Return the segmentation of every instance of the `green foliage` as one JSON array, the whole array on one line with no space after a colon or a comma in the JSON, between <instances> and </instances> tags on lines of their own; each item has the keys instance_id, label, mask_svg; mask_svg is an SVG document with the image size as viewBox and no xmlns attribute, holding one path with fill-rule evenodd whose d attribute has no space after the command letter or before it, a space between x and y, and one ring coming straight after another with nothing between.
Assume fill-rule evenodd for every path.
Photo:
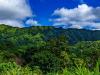
<instances>
[{"instance_id":1,"label":"green foliage","mask_svg":"<svg viewBox=\"0 0 100 75\"><path fill-rule=\"evenodd\" d=\"M100 41L93 41L95 42L91 41L86 41L88 42L81 42L76 44L72 47L71 45L70 50L70 51L72 54L73 59L74 61L78 59L76 58L80 59L80 57L85 64L84 65L86 64L88 67L92 67L95 66L95 65L97 61L100 57Z\"/></svg>"},{"instance_id":2,"label":"green foliage","mask_svg":"<svg viewBox=\"0 0 100 75\"><path fill-rule=\"evenodd\" d=\"M46 72L49 71L47 72L54 71L54 72L61 69L61 60L60 62L59 57L58 59L55 55L48 51L42 51L37 53L36 53L31 57L33 57L32 60L33 60L32 65L34 65L35 67L35 65L40 67L44 72Z\"/></svg>"},{"instance_id":3,"label":"green foliage","mask_svg":"<svg viewBox=\"0 0 100 75\"><path fill-rule=\"evenodd\" d=\"M41 70L37 68L37 70L35 67L35 70L32 70L28 67L21 67L15 64L16 63L12 63L8 62L10 63L4 63L0 64L0 75L42 75L42 74Z\"/></svg>"},{"instance_id":4,"label":"green foliage","mask_svg":"<svg viewBox=\"0 0 100 75\"><path fill-rule=\"evenodd\" d=\"M14 63L8 62L10 63L4 63L0 64L0 75L100 75L99 69L99 65L97 62L97 64L93 71L91 71L85 67L84 66L82 67L83 66L79 67L74 67L74 69L72 70L66 69L68 68L63 69L63 70L61 73L60 71L48 73L47 74L43 74L41 70L37 67L34 67L34 70L30 69L32 68L26 67L21 67L17 65Z\"/></svg>"},{"instance_id":5,"label":"green foliage","mask_svg":"<svg viewBox=\"0 0 100 75\"><path fill-rule=\"evenodd\" d=\"M3 75L46 75L44 74L51 75L99 75L100 73L100 62L97 60L100 60L100 41L93 41L96 40L100 40L100 38L98 35L97 38L93 36L95 36L100 34L99 31L90 31L84 30L70 29L66 30L58 28L48 27L39 27L21 28L14 28L9 26L1 25L0 26L0 74ZM94 37L94 38L90 38L93 37ZM11 63L14 62L16 63Z\"/></svg>"}]
</instances>

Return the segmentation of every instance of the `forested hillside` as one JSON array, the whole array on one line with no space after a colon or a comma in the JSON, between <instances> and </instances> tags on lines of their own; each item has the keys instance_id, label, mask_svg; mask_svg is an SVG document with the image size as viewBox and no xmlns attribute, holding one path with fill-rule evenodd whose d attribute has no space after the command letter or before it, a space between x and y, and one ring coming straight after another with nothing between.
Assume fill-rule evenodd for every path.
<instances>
[{"instance_id":1,"label":"forested hillside","mask_svg":"<svg viewBox=\"0 0 100 75\"><path fill-rule=\"evenodd\" d=\"M37 26L22 28L12 27L4 25L0 25L0 71L1 75L36 75L34 74L41 75L83 75L100 75L99 69L100 61L99 62L100 58L100 31L81 30L77 29L66 29L56 28L48 26Z\"/></svg>"},{"instance_id":2,"label":"forested hillside","mask_svg":"<svg viewBox=\"0 0 100 75\"><path fill-rule=\"evenodd\" d=\"M100 36L98 35L100 35L100 31L98 30L90 31L92 30L78 29L69 29L55 28L51 26L37 26L22 28L15 28L8 26L4 25L0 25L0 33L2 33L0 36L1 37L2 36L4 38L8 36L9 37L14 37L12 36L16 37L15 36L19 37L21 35L28 34L29 36L29 34L34 36L34 35L39 33L43 35L45 39L45 40L54 39L54 36L56 38L62 35L63 35L67 38L65 39L68 39L69 43L76 43L80 41L95 41L100 40ZM1 35L4 34L4 37Z\"/></svg>"}]
</instances>

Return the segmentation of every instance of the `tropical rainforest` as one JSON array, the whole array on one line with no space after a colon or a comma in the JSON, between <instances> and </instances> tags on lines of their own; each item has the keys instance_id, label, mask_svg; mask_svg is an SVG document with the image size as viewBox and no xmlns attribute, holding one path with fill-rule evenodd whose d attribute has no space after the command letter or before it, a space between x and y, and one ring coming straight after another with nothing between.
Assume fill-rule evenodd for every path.
<instances>
[{"instance_id":1,"label":"tropical rainforest","mask_svg":"<svg viewBox=\"0 0 100 75\"><path fill-rule=\"evenodd\" d=\"M8 26L3 24L1 25L0 26L0 75L100 75L100 35L100 31L98 30L90 31L92 30L78 29L67 29L57 28L50 26L36 26L20 28Z\"/></svg>"}]
</instances>

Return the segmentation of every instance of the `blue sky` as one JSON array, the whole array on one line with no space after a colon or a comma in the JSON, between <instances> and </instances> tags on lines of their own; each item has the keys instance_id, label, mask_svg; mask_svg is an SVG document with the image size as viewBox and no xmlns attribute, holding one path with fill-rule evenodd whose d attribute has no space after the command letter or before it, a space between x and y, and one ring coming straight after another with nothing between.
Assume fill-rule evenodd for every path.
<instances>
[{"instance_id":1,"label":"blue sky","mask_svg":"<svg viewBox=\"0 0 100 75\"><path fill-rule=\"evenodd\" d=\"M49 22L48 19L52 17L52 14L54 11L55 10L58 8L62 8L63 7L71 9L74 8L83 3L82 0L29 0L31 8L32 8L34 14L35 13L37 15L36 19L43 25L52 25L52 22ZM100 0L84 0L84 3L90 6L96 7L100 6Z\"/></svg>"},{"instance_id":2,"label":"blue sky","mask_svg":"<svg viewBox=\"0 0 100 75\"><path fill-rule=\"evenodd\" d=\"M76 6L77 6L78 3L74 1L68 0L30 0L30 4L32 9L34 13L38 15L37 18L39 22L43 25L48 25L53 24L47 20L52 17L52 14L54 11L55 10L58 8L67 7L68 8L72 8Z\"/></svg>"},{"instance_id":3,"label":"blue sky","mask_svg":"<svg viewBox=\"0 0 100 75\"><path fill-rule=\"evenodd\" d=\"M0 24L4 24L9 25L14 27L18 27L35 26L44 26L42 25L49 26L60 26L64 28L72 28L85 29L100 30L100 0L0 0Z\"/></svg>"}]
</instances>

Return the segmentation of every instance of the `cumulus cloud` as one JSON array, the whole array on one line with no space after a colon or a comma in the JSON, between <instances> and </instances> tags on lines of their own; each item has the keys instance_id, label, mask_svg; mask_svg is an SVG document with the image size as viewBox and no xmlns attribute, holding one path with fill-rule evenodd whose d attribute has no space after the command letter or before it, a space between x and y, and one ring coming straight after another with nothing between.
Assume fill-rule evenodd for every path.
<instances>
[{"instance_id":1,"label":"cumulus cloud","mask_svg":"<svg viewBox=\"0 0 100 75\"><path fill-rule=\"evenodd\" d=\"M42 25L38 23L38 21L31 19L27 20L26 23L27 25L36 26L40 26Z\"/></svg>"},{"instance_id":2,"label":"cumulus cloud","mask_svg":"<svg viewBox=\"0 0 100 75\"><path fill-rule=\"evenodd\" d=\"M0 24L5 24L10 25L16 27L22 27L23 25L23 20L28 17L32 17L32 15L33 17L32 12L27 2L25 1L27 0L0 0Z\"/></svg>"},{"instance_id":3,"label":"cumulus cloud","mask_svg":"<svg viewBox=\"0 0 100 75\"><path fill-rule=\"evenodd\" d=\"M53 14L54 15L58 16L58 18L54 19L53 18L54 26L56 26L63 25L65 29L66 28L76 28L80 29L88 27L88 28L93 29L100 29L100 20L99 22L100 16L100 7L96 7L96 8L89 6L85 4L81 4L83 5L79 5L78 7L71 9L64 8L58 9L55 10Z\"/></svg>"},{"instance_id":4,"label":"cumulus cloud","mask_svg":"<svg viewBox=\"0 0 100 75\"><path fill-rule=\"evenodd\" d=\"M24 25L22 21L12 20L14 19L10 20L0 20L0 24L4 24L9 25L15 27L24 27Z\"/></svg>"}]
</instances>

